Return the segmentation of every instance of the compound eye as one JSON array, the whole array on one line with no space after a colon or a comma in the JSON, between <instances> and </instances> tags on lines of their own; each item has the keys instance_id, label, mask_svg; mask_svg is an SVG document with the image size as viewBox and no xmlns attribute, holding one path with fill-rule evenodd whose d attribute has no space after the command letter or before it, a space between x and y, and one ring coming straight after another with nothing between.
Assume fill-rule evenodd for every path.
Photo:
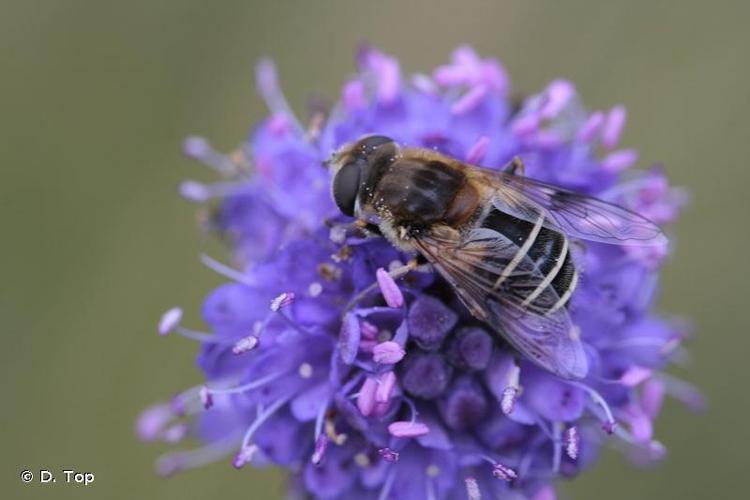
<instances>
[{"instance_id":1,"label":"compound eye","mask_svg":"<svg viewBox=\"0 0 750 500\"><path fill-rule=\"evenodd\" d=\"M355 162L351 162L340 168L336 174L333 181L333 194L334 200L337 206L342 213L348 216L353 216L356 199L359 189L361 174L361 169L359 164Z\"/></svg>"},{"instance_id":2,"label":"compound eye","mask_svg":"<svg viewBox=\"0 0 750 500\"><path fill-rule=\"evenodd\" d=\"M393 140L389 137L381 135L373 135L360 140L359 147L363 153L367 154L371 152L378 147L384 144L393 142Z\"/></svg>"}]
</instances>

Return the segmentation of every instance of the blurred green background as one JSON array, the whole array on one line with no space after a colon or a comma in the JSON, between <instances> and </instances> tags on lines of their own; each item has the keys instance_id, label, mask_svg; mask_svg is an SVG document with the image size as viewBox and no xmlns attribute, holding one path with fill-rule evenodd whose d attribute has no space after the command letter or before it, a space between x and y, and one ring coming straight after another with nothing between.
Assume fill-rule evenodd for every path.
<instances>
[{"instance_id":1,"label":"blurred green background","mask_svg":"<svg viewBox=\"0 0 750 500\"><path fill-rule=\"evenodd\" d=\"M277 60L285 90L301 115L311 94L335 97L345 76L353 71L353 51L365 39L400 57L404 71L426 71L446 60L457 43L472 43L483 55L502 58L518 91L537 91L555 76L573 79L591 108L624 103L631 113L624 144L640 148L642 163L663 161L672 179L692 191L693 201L677 229L677 253L665 272L662 309L694 318L698 334L690 346L695 362L684 374L706 391L711 411L697 417L675 404L668 405L656 431L671 450L666 463L651 471L637 471L611 451L597 469L564 486L565 498L595 499L744 497L750 430L743 417L750 408L744 385L750 341L747 316L748 186L748 117L750 113L750 41L747 3L684 1L387 2L132 1L0 1L0 173L0 315L5 342L0 357L2 384L0 498L99 498L118 499L281 498L283 477L275 472L236 472L225 462L166 480L155 477L151 463L164 447L137 443L131 427L141 408L201 379L193 364L195 345L175 338L157 339L154 326L162 310L174 304L184 305L194 325L202 296L221 280L197 262L204 243L196 228L193 207L176 196L175 185L185 177L211 179L210 173L180 157L181 140L190 133L204 134L223 150L236 146L265 109L253 90L252 64L264 54ZM22 484L17 474L24 468L72 468L97 474L93 486Z\"/></svg>"}]
</instances>

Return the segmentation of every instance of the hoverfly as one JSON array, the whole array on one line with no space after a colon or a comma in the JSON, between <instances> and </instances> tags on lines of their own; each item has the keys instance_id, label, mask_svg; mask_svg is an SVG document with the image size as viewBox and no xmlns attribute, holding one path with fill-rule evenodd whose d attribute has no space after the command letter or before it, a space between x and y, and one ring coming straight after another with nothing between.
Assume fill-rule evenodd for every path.
<instances>
[{"instance_id":1,"label":"hoverfly","mask_svg":"<svg viewBox=\"0 0 750 500\"><path fill-rule=\"evenodd\" d=\"M474 317L484 322L523 355L543 368L563 378L576 379L586 377L588 364L578 330L572 323L567 307L578 283L579 275L572 257L570 238L620 245L664 245L668 241L660 228L642 216L613 204L528 178L523 176L523 165L517 158L501 171L470 165L430 149L402 148L387 136L373 135L343 146L328 163L333 168L332 195L340 211L375 229L401 251L420 253L455 290L460 299Z\"/></svg>"}]
</instances>

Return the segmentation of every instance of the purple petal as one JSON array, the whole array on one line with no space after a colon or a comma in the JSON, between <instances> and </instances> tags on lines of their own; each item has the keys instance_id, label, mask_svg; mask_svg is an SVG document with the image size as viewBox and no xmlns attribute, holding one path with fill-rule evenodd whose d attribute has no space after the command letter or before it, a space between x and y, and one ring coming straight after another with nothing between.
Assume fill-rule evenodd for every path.
<instances>
[{"instance_id":1,"label":"purple petal","mask_svg":"<svg viewBox=\"0 0 750 500\"><path fill-rule=\"evenodd\" d=\"M352 364L356 358L359 350L361 333L359 318L354 314L350 312L345 314L343 320L338 342L341 359L348 365Z\"/></svg>"},{"instance_id":2,"label":"purple petal","mask_svg":"<svg viewBox=\"0 0 750 500\"><path fill-rule=\"evenodd\" d=\"M434 297L423 295L416 298L408 313L407 319L410 335L424 350L434 350L440 347L443 341L456 324L458 317L456 313L442 302Z\"/></svg>"},{"instance_id":3,"label":"purple petal","mask_svg":"<svg viewBox=\"0 0 750 500\"><path fill-rule=\"evenodd\" d=\"M432 399L440 395L445 390L450 380L451 370L441 355L435 354L416 354L408 358L402 371L401 380L402 386L406 392L415 396L425 399Z\"/></svg>"},{"instance_id":4,"label":"purple petal","mask_svg":"<svg viewBox=\"0 0 750 500\"><path fill-rule=\"evenodd\" d=\"M524 385L525 390L521 398L528 403L530 408L539 413L542 417L552 421L570 422L575 420L581 416L584 410L585 397L582 391L549 375L544 374L528 379Z\"/></svg>"},{"instance_id":5,"label":"purple petal","mask_svg":"<svg viewBox=\"0 0 750 500\"><path fill-rule=\"evenodd\" d=\"M136 424L136 433L141 440L146 441L152 441L158 438L164 428L173 418L173 414L169 405L161 403L153 406L143 411L139 417Z\"/></svg>"}]
</instances>

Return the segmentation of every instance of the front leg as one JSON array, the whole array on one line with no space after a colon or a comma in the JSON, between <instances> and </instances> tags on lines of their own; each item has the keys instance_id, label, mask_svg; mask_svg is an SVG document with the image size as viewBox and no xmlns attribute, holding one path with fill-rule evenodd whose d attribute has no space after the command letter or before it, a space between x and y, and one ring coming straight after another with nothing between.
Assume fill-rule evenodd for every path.
<instances>
[{"instance_id":1,"label":"front leg","mask_svg":"<svg viewBox=\"0 0 750 500\"><path fill-rule=\"evenodd\" d=\"M524 164L520 157L516 156L503 168L503 172L513 175L521 177L525 176L525 171Z\"/></svg>"},{"instance_id":2,"label":"front leg","mask_svg":"<svg viewBox=\"0 0 750 500\"><path fill-rule=\"evenodd\" d=\"M378 225L364 220L359 219L353 223L354 225L366 233L377 236L382 237L383 233Z\"/></svg>"}]
</instances>

